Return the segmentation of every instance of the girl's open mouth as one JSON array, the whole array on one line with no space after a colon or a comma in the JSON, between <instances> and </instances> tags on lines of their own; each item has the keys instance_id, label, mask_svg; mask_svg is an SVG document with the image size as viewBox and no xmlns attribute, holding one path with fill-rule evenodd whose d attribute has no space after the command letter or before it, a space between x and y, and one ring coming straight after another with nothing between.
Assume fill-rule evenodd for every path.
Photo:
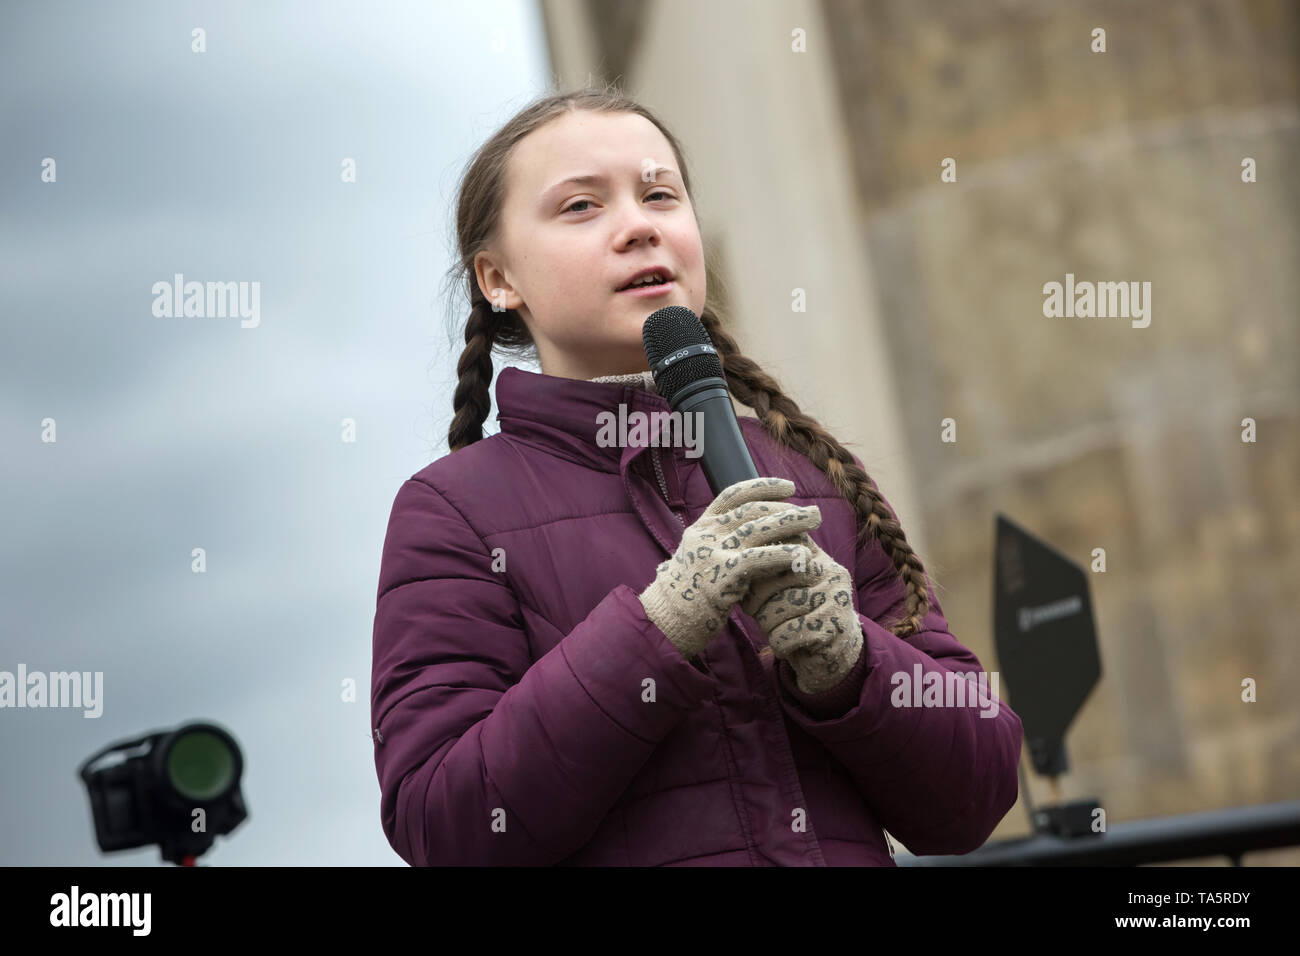
<instances>
[{"instance_id":1,"label":"girl's open mouth","mask_svg":"<svg viewBox=\"0 0 1300 956\"><path fill-rule=\"evenodd\" d=\"M673 280L664 280L656 284L651 284L636 286L621 290L617 294L641 297L650 297L665 294L673 287Z\"/></svg>"}]
</instances>

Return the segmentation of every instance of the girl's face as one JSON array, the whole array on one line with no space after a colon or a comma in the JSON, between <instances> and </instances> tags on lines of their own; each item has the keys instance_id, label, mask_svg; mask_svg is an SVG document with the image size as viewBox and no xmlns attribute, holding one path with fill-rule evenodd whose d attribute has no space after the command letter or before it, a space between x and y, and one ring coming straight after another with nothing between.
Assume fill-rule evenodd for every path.
<instances>
[{"instance_id":1,"label":"girl's face","mask_svg":"<svg viewBox=\"0 0 1300 956\"><path fill-rule=\"evenodd\" d=\"M551 121L517 142L508 165L502 227L492 248L475 256L476 281L489 301L517 311L532 333L544 374L581 379L649 369L641 339L645 318L667 305L681 305L701 313L706 295L704 256L698 224L669 143L655 125L637 114L575 111ZM663 266L673 278L654 295L618 291L639 269ZM596 176L591 181L565 182L571 177Z\"/></svg>"}]
</instances>

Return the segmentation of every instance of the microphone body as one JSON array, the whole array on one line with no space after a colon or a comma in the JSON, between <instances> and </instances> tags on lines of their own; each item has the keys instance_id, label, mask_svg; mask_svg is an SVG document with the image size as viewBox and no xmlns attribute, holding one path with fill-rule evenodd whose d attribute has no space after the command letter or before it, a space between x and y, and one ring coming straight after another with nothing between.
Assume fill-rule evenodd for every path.
<instances>
[{"instance_id":1,"label":"microphone body","mask_svg":"<svg viewBox=\"0 0 1300 956\"><path fill-rule=\"evenodd\" d=\"M733 407L716 349L698 316L683 306L668 306L650 315L643 324L643 346L659 392L666 398L672 411L684 415L699 415L702 466L714 496L737 482L760 477L747 447Z\"/></svg>"},{"instance_id":2,"label":"microphone body","mask_svg":"<svg viewBox=\"0 0 1300 956\"><path fill-rule=\"evenodd\" d=\"M759 476L743 437L725 380L714 377L708 377L690 385L675 394L670 402L671 409L684 415L699 413L701 456L701 464L711 489L715 496L730 485Z\"/></svg>"}]
</instances>

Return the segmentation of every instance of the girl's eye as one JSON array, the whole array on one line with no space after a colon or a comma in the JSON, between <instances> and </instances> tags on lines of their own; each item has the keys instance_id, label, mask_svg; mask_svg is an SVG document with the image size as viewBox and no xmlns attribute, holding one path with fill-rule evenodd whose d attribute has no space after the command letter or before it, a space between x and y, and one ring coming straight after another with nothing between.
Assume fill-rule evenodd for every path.
<instances>
[{"instance_id":1,"label":"girl's eye","mask_svg":"<svg viewBox=\"0 0 1300 956\"><path fill-rule=\"evenodd\" d=\"M586 210L578 210L577 207L586 204L590 204L592 200L578 200L566 207L562 212L584 211ZM672 194L662 190L657 190L649 196L662 196L671 199L677 198Z\"/></svg>"}]
</instances>

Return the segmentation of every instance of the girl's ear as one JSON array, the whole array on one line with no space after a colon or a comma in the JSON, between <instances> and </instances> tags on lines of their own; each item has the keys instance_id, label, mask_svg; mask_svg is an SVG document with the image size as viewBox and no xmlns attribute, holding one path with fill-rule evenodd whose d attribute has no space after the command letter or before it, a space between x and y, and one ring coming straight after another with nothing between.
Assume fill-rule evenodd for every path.
<instances>
[{"instance_id":1,"label":"girl's ear","mask_svg":"<svg viewBox=\"0 0 1300 956\"><path fill-rule=\"evenodd\" d=\"M481 252L475 256L474 265L477 284L486 299L493 305L503 309L515 309L522 303L522 299L507 279L501 266L497 264L491 253Z\"/></svg>"}]
</instances>

